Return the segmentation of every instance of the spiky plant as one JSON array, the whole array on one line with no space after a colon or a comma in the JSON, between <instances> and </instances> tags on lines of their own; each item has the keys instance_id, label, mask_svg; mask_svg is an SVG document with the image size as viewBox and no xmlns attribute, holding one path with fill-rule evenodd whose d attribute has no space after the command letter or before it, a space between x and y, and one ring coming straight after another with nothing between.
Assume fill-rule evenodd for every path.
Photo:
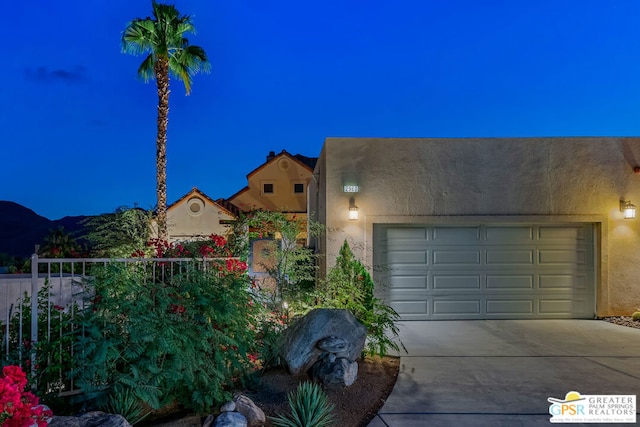
<instances>
[{"instance_id":1,"label":"spiky plant","mask_svg":"<svg viewBox=\"0 0 640 427\"><path fill-rule=\"evenodd\" d=\"M328 397L321 388L319 384L310 382L301 382L295 391L288 394L289 405L292 412L290 416L286 416L279 414L275 417L270 417L272 424L277 427L328 427L333 425L335 421L334 414L334 406L328 402Z\"/></svg>"},{"instance_id":2,"label":"spiky plant","mask_svg":"<svg viewBox=\"0 0 640 427\"><path fill-rule=\"evenodd\" d=\"M135 425L145 419L151 412L149 411L145 411L139 398L128 388L123 388L118 392L111 393L107 403L104 407L108 413L118 414L124 417L131 425Z\"/></svg>"}]
</instances>

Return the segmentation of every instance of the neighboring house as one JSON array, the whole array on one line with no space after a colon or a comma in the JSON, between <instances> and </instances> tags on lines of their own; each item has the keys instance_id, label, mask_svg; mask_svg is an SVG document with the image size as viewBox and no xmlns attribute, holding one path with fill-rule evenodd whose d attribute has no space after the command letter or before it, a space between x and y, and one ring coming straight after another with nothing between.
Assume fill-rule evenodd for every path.
<instances>
[{"instance_id":1,"label":"neighboring house","mask_svg":"<svg viewBox=\"0 0 640 427\"><path fill-rule=\"evenodd\" d=\"M277 156L273 150L266 156L266 162L247 175L248 185L226 200L241 211L246 212L257 210L280 211L295 217L306 222L308 212L307 191L317 159L304 156L298 154L292 155L283 149ZM265 266L272 266L273 262L274 243L272 239L256 239L251 242L249 264L249 272L259 285L266 289L273 289L275 285ZM299 236L302 243L306 241L306 234Z\"/></svg>"},{"instance_id":2,"label":"neighboring house","mask_svg":"<svg viewBox=\"0 0 640 427\"><path fill-rule=\"evenodd\" d=\"M327 138L315 169L317 180L310 189L310 210L318 213L318 220L327 227L327 234L317 243L330 268L345 238L355 253L372 271L379 293L406 319L478 319L589 318L630 314L640 306L640 219L625 219L621 207L625 201L640 203L640 138L608 137L568 138L470 138L466 139ZM358 212L358 220L349 220L349 214Z\"/></svg>"},{"instance_id":3,"label":"neighboring house","mask_svg":"<svg viewBox=\"0 0 640 427\"><path fill-rule=\"evenodd\" d=\"M312 177L317 158L310 158L298 154L292 155L284 150L276 155L272 150L267 157L266 162L247 175L248 185L226 200L244 212L259 209L306 215L307 211L307 189Z\"/></svg>"},{"instance_id":4,"label":"neighboring house","mask_svg":"<svg viewBox=\"0 0 640 427\"><path fill-rule=\"evenodd\" d=\"M195 187L193 189L167 208L167 221L170 242L205 239L212 234L226 236L231 229L229 222L235 220L238 213L234 207L221 200L215 201Z\"/></svg>"}]
</instances>

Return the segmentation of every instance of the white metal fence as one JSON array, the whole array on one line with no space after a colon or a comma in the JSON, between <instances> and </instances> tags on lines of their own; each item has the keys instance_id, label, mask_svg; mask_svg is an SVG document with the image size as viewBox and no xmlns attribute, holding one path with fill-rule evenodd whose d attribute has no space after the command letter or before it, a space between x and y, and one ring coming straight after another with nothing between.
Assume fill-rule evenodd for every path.
<instances>
[{"instance_id":1,"label":"white metal fence","mask_svg":"<svg viewBox=\"0 0 640 427\"><path fill-rule=\"evenodd\" d=\"M62 329L54 330L51 326L63 318L73 328L73 320L78 312L84 309L87 303L87 295L92 291L87 288L92 268L97 265L105 266L110 263L118 263L143 265L145 272L145 276L161 282L184 270L187 263L196 263L197 268L204 268L217 259L207 258L202 259L184 258L121 258L117 259L99 258L65 258L61 259L39 258L35 253L31 258L31 274L16 275L4 274L0 275L0 347L2 359L6 362L24 363L31 366L31 373L35 374L36 349L38 343L49 342L57 338L53 334L63 334ZM61 382L66 382L68 372L64 372L64 361L58 359L55 364L60 367L59 377ZM76 390L70 380L60 389L67 393L72 393Z\"/></svg>"}]
</instances>

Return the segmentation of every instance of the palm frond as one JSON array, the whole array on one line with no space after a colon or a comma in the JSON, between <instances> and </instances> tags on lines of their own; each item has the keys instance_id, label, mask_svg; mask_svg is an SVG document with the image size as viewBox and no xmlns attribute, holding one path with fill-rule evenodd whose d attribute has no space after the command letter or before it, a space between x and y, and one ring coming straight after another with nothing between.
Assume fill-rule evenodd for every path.
<instances>
[{"instance_id":1,"label":"palm frond","mask_svg":"<svg viewBox=\"0 0 640 427\"><path fill-rule=\"evenodd\" d=\"M192 81L191 76L201 72L206 72L211 69L205 52L200 46L190 46L185 34L196 32L190 15L180 15L175 6L159 3L154 0L152 4L153 10L153 18L137 19L130 22L125 29L122 36L122 51L134 55L149 53L138 69L138 75L146 82L155 78L154 66L160 58L168 58L171 75L182 81L185 85L186 93L190 94Z\"/></svg>"},{"instance_id":2,"label":"palm frond","mask_svg":"<svg viewBox=\"0 0 640 427\"><path fill-rule=\"evenodd\" d=\"M146 82L155 79L155 74L154 65L156 61L154 54L149 54L141 64L138 69L138 76Z\"/></svg>"},{"instance_id":3,"label":"palm frond","mask_svg":"<svg viewBox=\"0 0 640 427\"><path fill-rule=\"evenodd\" d=\"M136 19L131 21L124 31L122 37L122 48L123 52L135 55L139 55L149 51L153 50L153 41L155 29L153 21L146 19Z\"/></svg>"}]
</instances>

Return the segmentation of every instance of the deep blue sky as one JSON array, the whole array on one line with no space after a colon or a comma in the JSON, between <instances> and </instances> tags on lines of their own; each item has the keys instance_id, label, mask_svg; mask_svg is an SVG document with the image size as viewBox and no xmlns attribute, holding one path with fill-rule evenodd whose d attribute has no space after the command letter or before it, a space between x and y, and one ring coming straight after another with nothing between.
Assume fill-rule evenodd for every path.
<instances>
[{"instance_id":1,"label":"deep blue sky","mask_svg":"<svg viewBox=\"0 0 640 427\"><path fill-rule=\"evenodd\" d=\"M246 185L246 174L263 163L269 150L318 156L327 136L436 137L535 136L640 136L640 3L636 0L446 0L326 0L319 2L280 0L180 0L174 3L182 13L193 15L198 32L189 39L206 50L212 63L212 73L195 76L192 94L186 98L182 84L172 81L168 143L168 198L169 204L196 186L213 198L228 197ZM4 40L0 85L0 200L14 200L49 218L110 212L122 204L151 208L155 203L155 151L156 99L155 82L144 83L135 75L142 58L120 53L120 34L130 19L151 15L150 0L10 1L0 17L0 39Z\"/></svg>"}]
</instances>

